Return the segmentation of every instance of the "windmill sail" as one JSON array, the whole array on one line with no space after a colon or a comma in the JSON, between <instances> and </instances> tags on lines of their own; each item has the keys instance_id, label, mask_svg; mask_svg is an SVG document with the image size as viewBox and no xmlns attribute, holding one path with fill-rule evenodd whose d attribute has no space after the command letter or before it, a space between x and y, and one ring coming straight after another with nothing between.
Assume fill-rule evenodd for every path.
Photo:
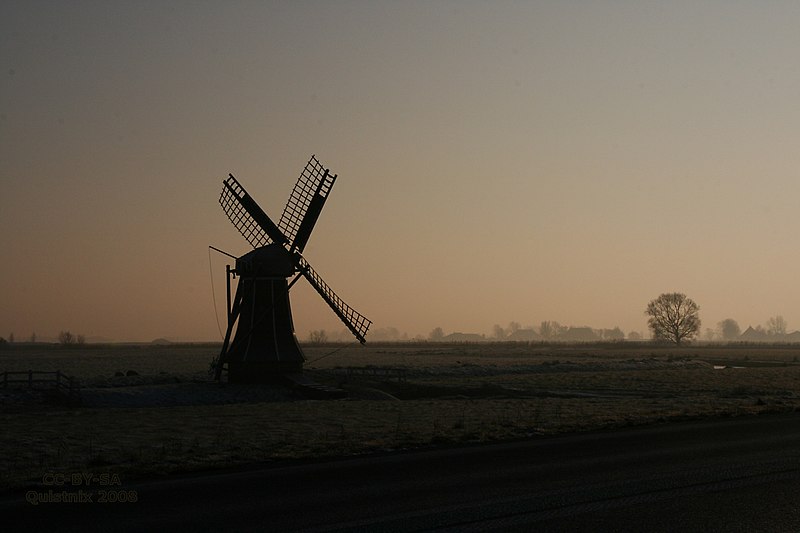
<instances>
[{"instance_id":1,"label":"windmill sail","mask_svg":"<svg viewBox=\"0 0 800 533\"><path fill-rule=\"evenodd\" d=\"M268 245L274 242L285 244L289 242L287 238L238 182L230 173L228 178L223 181L223 189L219 198L219 202L229 219L246 240L255 248Z\"/></svg>"},{"instance_id":2,"label":"windmill sail","mask_svg":"<svg viewBox=\"0 0 800 533\"><path fill-rule=\"evenodd\" d=\"M278 375L285 376L301 372L305 357L295 334L288 292L300 275L304 276L355 337L363 344L372 322L344 302L322 279L301 255L336 179L312 154L296 184L277 226L245 190L232 174L224 180L219 202L230 221L255 250L236 258L236 269L227 269L228 276L239 277L233 304L228 306L228 327L220 354L214 363L215 377L221 381L223 370L227 370L229 382L248 383L272 383Z\"/></svg>"},{"instance_id":3,"label":"windmill sail","mask_svg":"<svg viewBox=\"0 0 800 533\"><path fill-rule=\"evenodd\" d=\"M332 174L312 155L305 168L301 173L289 198L278 225L291 244L290 250L302 252L308 240L337 176Z\"/></svg>"},{"instance_id":4,"label":"windmill sail","mask_svg":"<svg viewBox=\"0 0 800 533\"><path fill-rule=\"evenodd\" d=\"M363 345L366 341L365 336L372 322L368 319L356 311L342 300L322 279L304 258L298 254L297 264L300 271L347 327Z\"/></svg>"}]
</instances>

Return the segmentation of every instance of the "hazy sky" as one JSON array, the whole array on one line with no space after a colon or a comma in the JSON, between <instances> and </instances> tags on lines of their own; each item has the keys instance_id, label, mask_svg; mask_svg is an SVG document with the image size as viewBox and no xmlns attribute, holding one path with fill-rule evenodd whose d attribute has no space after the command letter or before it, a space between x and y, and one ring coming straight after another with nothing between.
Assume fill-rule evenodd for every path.
<instances>
[{"instance_id":1,"label":"hazy sky","mask_svg":"<svg viewBox=\"0 0 800 533\"><path fill-rule=\"evenodd\" d=\"M208 244L239 254L251 249L226 218L217 202L223 179L232 172L276 222L299 173L313 152L339 177L304 255L344 300L382 326L425 336L435 325L451 331L490 333L493 323L556 321L567 324L646 331L645 304L662 292L683 291L700 305L704 328L730 316L744 328L783 314L792 330L799 328L800 72L800 5L796 2L560 2L381 2L377 1L261 2L45 2L4 0L0 8L0 336L55 335L60 329L119 340L220 339L212 299ZM340 323L304 281L291 292L297 335L304 339L312 328L340 329ZM220 321L224 323L224 257L214 254L212 263Z\"/></svg>"}]
</instances>

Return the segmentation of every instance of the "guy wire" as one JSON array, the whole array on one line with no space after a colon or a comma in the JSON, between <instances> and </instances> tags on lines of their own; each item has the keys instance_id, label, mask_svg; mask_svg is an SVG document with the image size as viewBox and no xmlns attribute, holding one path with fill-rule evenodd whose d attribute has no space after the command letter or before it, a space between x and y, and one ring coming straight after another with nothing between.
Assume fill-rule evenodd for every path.
<instances>
[{"instance_id":1,"label":"guy wire","mask_svg":"<svg viewBox=\"0 0 800 533\"><path fill-rule=\"evenodd\" d=\"M218 311L215 293L214 280L211 255L212 246L208 246L209 269L211 281L212 299L214 308L214 312L221 340L224 339L224 334L222 333L220 321L219 320Z\"/></svg>"},{"instance_id":2,"label":"guy wire","mask_svg":"<svg viewBox=\"0 0 800 533\"><path fill-rule=\"evenodd\" d=\"M307 364L310 364L333 355L339 351L356 343L357 342L353 341L350 343L344 344L341 346L330 352L315 359L308 361L307 360Z\"/></svg>"}]
</instances>

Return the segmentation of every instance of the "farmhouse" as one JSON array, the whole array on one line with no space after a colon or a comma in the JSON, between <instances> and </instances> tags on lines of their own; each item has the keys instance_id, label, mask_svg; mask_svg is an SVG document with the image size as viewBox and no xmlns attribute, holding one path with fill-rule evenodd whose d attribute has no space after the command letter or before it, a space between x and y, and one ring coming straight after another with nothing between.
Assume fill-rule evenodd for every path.
<instances>
[{"instance_id":1,"label":"farmhouse","mask_svg":"<svg viewBox=\"0 0 800 533\"><path fill-rule=\"evenodd\" d=\"M532 328L525 328L516 330L507 336L506 340L513 341L536 341L541 340L541 336Z\"/></svg>"},{"instance_id":2,"label":"farmhouse","mask_svg":"<svg viewBox=\"0 0 800 533\"><path fill-rule=\"evenodd\" d=\"M484 336L479 334L471 333L467 333L455 332L445 336L440 339L444 342L482 342L486 340Z\"/></svg>"},{"instance_id":3,"label":"farmhouse","mask_svg":"<svg viewBox=\"0 0 800 533\"><path fill-rule=\"evenodd\" d=\"M752 342L756 342L765 341L767 336L765 331L759 329L755 329L751 326L747 326L749 327L740 335L739 340L744 341Z\"/></svg>"},{"instance_id":4,"label":"farmhouse","mask_svg":"<svg viewBox=\"0 0 800 533\"><path fill-rule=\"evenodd\" d=\"M588 342L597 341L599 338L592 328L588 327L571 327L559 337L559 340L571 342Z\"/></svg>"}]
</instances>

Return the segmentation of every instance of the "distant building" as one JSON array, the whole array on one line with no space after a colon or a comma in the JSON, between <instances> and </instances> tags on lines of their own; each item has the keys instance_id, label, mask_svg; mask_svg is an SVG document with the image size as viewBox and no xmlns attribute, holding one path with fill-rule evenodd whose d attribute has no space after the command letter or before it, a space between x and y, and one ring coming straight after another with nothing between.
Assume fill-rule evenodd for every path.
<instances>
[{"instance_id":1,"label":"distant building","mask_svg":"<svg viewBox=\"0 0 800 533\"><path fill-rule=\"evenodd\" d=\"M559 336L558 340L569 342L591 342L599 340L599 337L591 327L570 327L568 330Z\"/></svg>"},{"instance_id":2,"label":"distant building","mask_svg":"<svg viewBox=\"0 0 800 533\"><path fill-rule=\"evenodd\" d=\"M765 341L767 336L765 331L759 329L755 329L751 326L747 326L749 327L740 335L739 339L740 341L755 342L761 342Z\"/></svg>"},{"instance_id":3,"label":"distant building","mask_svg":"<svg viewBox=\"0 0 800 533\"><path fill-rule=\"evenodd\" d=\"M793 333L787 334L784 338L785 342L794 343L800 343L800 331L794 331Z\"/></svg>"},{"instance_id":4,"label":"distant building","mask_svg":"<svg viewBox=\"0 0 800 533\"><path fill-rule=\"evenodd\" d=\"M482 342L486 340L484 336L479 334L454 332L441 338L439 342Z\"/></svg>"},{"instance_id":5,"label":"distant building","mask_svg":"<svg viewBox=\"0 0 800 533\"><path fill-rule=\"evenodd\" d=\"M611 329L602 329L602 339L605 340L617 341L624 340L625 336L624 332L618 327Z\"/></svg>"},{"instance_id":6,"label":"distant building","mask_svg":"<svg viewBox=\"0 0 800 533\"><path fill-rule=\"evenodd\" d=\"M512 341L538 341L543 338L532 328L527 329L519 329L507 336L505 340Z\"/></svg>"}]
</instances>

